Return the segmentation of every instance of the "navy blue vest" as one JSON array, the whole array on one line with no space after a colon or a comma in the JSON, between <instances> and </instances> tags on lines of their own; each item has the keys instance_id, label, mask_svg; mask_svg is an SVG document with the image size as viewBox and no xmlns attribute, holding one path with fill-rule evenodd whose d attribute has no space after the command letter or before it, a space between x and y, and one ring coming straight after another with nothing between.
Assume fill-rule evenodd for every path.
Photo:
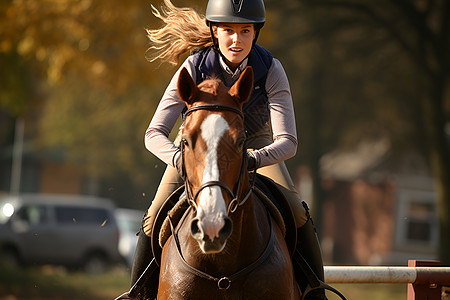
<instances>
[{"instance_id":1,"label":"navy blue vest","mask_svg":"<svg viewBox=\"0 0 450 300\"><path fill-rule=\"evenodd\" d=\"M266 125L270 120L270 114L267 93L265 89L265 85L268 72L272 63L273 57L270 52L258 45L254 46L248 57L248 66L252 66L254 73L254 84L253 91L249 100L243 105L244 119L244 126L248 135L252 135L256 133ZM193 62L196 69L197 76L195 79L197 84L211 77L219 78L225 83L223 76L223 71L220 65L218 53L212 48L206 48L200 50L194 54L194 58Z\"/></svg>"}]
</instances>

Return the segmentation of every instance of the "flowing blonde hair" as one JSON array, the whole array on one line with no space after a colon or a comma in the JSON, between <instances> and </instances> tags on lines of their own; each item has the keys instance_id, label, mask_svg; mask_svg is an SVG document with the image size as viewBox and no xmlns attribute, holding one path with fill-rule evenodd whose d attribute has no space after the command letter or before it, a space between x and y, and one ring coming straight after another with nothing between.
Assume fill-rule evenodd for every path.
<instances>
[{"instance_id":1,"label":"flowing blonde hair","mask_svg":"<svg viewBox=\"0 0 450 300\"><path fill-rule=\"evenodd\" d=\"M192 8L179 8L174 6L170 0L164 0L165 7L161 7L160 12L152 5L153 14L164 22L164 26L158 29L147 29L147 35L150 40L152 45L147 51L147 58L151 63L160 59L174 65L178 64L180 55L188 51L208 47L213 45L210 29L206 24L205 18L201 16Z\"/></svg>"}]
</instances>

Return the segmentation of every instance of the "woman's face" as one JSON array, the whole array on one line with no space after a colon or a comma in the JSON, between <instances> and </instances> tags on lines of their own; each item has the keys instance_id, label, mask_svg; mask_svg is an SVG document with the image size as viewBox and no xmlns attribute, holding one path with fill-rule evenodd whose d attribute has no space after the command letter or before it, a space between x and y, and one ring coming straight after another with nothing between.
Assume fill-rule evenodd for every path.
<instances>
[{"instance_id":1,"label":"woman's face","mask_svg":"<svg viewBox=\"0 0 450 300\"><path fill-rule=\"evenodd\" d=\"M227 65L234 71L239 65L248 55L252 48L253 41L255 37L255 30L253 24L219 23L214 33L215 36L218 41L219 49L222 54L226 59Z\"/></svg>"}]
</instances>

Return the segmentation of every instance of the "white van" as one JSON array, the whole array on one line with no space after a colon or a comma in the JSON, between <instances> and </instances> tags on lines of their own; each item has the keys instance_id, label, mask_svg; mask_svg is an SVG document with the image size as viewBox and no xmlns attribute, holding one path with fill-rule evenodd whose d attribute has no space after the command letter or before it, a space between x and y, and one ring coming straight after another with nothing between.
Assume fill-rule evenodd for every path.
<instances>
[{"instance_id":1,"label":"white van","mask_svg":"<svg viewBox=\"0 0 450 300\"><path fill-rule=\"evenodd\" d=\"M128 209L118 208L115 212L116 219L118 224L120 236L119 241L118 247L120 253L124 259L128 267L131 268L133 263L134 257L135 252L138 239L137 232L139 231L144 213L143 211L132 209Z\"/></svg>"},{"instance_id":2,"label":"white van","mask_svg":"<svg viewBox=\"0 0 450 300\"><path fill-rule=\"evenodd\" d=\"M121 261L121 257L118 250L119 232L115 218L113 204L110 200L89 196L79 196L44 194L24 194L17 196L10 196L3 198L0 202L0 254L4 263L43 264L57 264L76 267L82 267L86 272L93 273L104 272L108 266Z\"/></svg>"}]
</instances>

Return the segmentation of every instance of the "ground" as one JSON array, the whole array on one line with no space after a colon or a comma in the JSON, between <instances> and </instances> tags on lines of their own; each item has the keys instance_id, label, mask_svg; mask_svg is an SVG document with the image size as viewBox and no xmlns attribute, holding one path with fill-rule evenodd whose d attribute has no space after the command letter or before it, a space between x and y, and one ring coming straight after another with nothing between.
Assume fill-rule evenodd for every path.
<instances>
[{"instance_id":1,"label":"ground","mask_svg":"<svg viewBox=\"0 0 450 300\"><path fill-rule=\"evenodd\" d=\"M47 266L22 269L14 269L1 266L0 278L0 300L58 300L62 299L69 300L93 299L102 300L109 300L113 299L128 289L129 285L129 270L124 267L117 267L106 273L101 275L87 275L81 272L75 271L68 271L62 267ZM407 290L407 286L403 284L334 284L333 286L339 290L350 300L358 299L373 300L384 300L388 299L397 300L406 300ZM442 299L450 300L450 288L446 288L447 294L444 290ZM329 300L339 299L339 297L327 293Z\"/></svg>"}]
</instances>

